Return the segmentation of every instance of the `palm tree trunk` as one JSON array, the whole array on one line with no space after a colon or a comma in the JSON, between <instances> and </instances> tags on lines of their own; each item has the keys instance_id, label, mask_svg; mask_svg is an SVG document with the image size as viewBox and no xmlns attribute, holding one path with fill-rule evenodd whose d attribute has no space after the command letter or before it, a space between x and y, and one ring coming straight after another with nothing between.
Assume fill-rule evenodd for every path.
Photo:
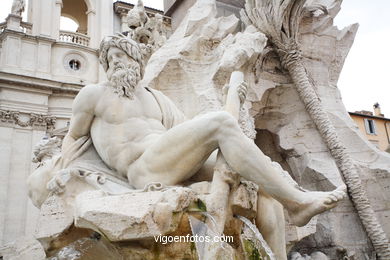
<instances>
[{"instance_id":1,"label":"palm tree trunk","mask_svg":"<svg viewBox=\"0 0 390 260\"><path fill-rule=\"evenodd\" d=\"M333 125L330 120L327 114L323 108L320 100L308 78L308 74L302 62L301 54L296 46L286 51L286 48L277 48L283 67L288 70L293 81L300 98L304 104L308 112L318 129L331 154L335 159L338 167L341 172L353 202L364 227L380 259L390 259L390 243L377 218L373 210L363 187L357 170L351 157L346 151L345 147L340 140Z\"/></svg>"}]
</instances>

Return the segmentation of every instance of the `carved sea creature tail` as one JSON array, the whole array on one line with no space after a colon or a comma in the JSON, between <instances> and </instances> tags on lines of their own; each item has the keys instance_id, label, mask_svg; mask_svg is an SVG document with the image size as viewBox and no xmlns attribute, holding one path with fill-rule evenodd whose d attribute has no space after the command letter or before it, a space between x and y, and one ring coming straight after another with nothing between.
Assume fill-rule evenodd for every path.
<instances>
[{"instance_id":1,"label":"carved sea creature tail","mask_svg":"<svg viewBox=\"0 0 390 260\"><path fill-rule=\"evenodd\" d=\"M390 259L390 243L372 208L361 182L359 175L352 159L346 150L346 148L340 140L335 129L322 105L320 100L316 93L312 84L309 79L308 74L302 62L302 57L298 43L298 30L301 19L305 13L305 6L306 0L289 0L285 1L267 0L260 1L252 0L247 0L245 7L246 13L242 12L247 20L253 24L266 35L278 53L283 67L288 70L300 97L313 121L316 125L331 154L334 158L348 188L349 193L365 229L374 247L379 259Z\"/></svg>"}]
</instances>

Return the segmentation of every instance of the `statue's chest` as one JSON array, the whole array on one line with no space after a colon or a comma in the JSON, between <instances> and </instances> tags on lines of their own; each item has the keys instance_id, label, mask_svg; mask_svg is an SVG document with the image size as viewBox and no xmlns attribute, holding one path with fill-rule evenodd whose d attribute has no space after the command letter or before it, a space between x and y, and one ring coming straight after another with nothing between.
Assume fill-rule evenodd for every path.
<instances>
[{"instance_id":1,"label":"statue's chest","mask_svg":"<svg viewBox=\"0 0 390 260\"><path fill-rule=\"evenodd\" d=\"M135 118L144 119L156 119L160 121L162 117L160 109L158 105L155 101L148 98L142 98L135 97L131 99L127 97L121 97L108 95L102 102L99 102L99 105L96 109L96 115L103 118L106 121L113 124L118 123L122 123L127 120Z\"/></svg>"}]
</instances>

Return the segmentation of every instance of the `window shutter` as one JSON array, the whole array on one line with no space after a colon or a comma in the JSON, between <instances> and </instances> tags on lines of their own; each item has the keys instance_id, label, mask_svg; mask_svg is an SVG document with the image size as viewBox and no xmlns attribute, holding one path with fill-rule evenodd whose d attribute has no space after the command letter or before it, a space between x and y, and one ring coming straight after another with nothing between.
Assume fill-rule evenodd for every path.
<instances>
[{"instance_id":1,"label":"window shutter","mask_svg":"<svg viewBox=\"0 0 390 260\"><path fill-rule=\"evenodd\" d=\"M370 134L369 122L368 121L365 117L364 119L364 121L365 129L367 134Z\"/></svg>"},{"instance_id":2,"label":"window shutter","mask_svg":"<svg viewBox=\"0 0 390 260\"><path fill-rule=\"evenodd\" d=\"M376 135L377 133L377 131L376 127L375 120L372 120L373 132L374 133L371 133Z\"/></svg>"}]
</instances>

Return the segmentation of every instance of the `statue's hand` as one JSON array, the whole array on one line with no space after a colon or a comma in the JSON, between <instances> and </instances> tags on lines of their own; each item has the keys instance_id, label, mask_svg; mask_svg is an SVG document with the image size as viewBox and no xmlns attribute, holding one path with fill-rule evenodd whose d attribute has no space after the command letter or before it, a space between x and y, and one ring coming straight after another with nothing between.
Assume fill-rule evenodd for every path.
<instances>
[{"instance_id":1,"label":"statue's hand","mask_svg":"<svg viewBox=\"0 0 390 260\"><path fill-rule=\"evenodd\" d=\"M237 87L237 91L240 101L240 102L241 107L244 103L246 99L248 88L248 86L246 82L245 81L243 82Z\"/></svg>"},{"instance_id":2,"label":"statue's hand","mask_svg":"<svg viewBox=\"0 0 390 260\"><path fill-rule=\"evenodd\" d=\"M47 183L47 186L46 186L49 191L56 194L60 194L64 192L65 190L66 183L68 182L71 177L70 171L68 170L62 170L58 172L57 172L53 178Z\"/></svg>"},{"instance_id":3,"label":"statue's hand","mask_svg":"<svg viewBox=\"0 0 390 260\"><path fill-rule=\"evenodd\" d=\"M240 105L241 107L244 103L246 99L248 87L248 85L246 82L242 82L242 83L235 87L231 87L230 85L226 84L223 88L222 90L224 103L226 103L227 98L229 90L230 91L236 91L238 95L240 101Z\"/></svg>"}]
</instances>

